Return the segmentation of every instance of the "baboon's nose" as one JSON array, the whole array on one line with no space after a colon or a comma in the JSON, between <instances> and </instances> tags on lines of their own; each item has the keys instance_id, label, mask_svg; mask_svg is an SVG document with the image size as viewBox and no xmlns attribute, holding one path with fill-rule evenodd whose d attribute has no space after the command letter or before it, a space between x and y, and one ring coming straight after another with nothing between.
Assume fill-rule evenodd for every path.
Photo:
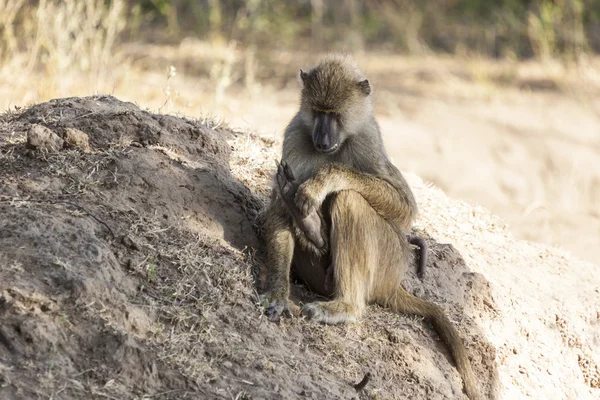
<instances>
[{"instance_id":1,"label":"baboon's nose","mask_svg":"<svg viewBox=\"0 0 600 400\"><path fill-rule=\"evenodd\" d=\"M329 153L333 152L338 149L339 143L336 142L332 143L329 141L325 141L327 142L320 142L315 144L316 149L320 152L325 153Z\"/></svg>"},{"instance_id":2,"label":"baboon's nose","mask_svg":"<svg viewBox=\"0 0 600 400\"><path fill-rule=\"evenodd\" d=\"M324 140L316 143L316 146L317 150L326 152L326 151L330 150L331 145L329 141L330 140Z\"/></svg>"}]
</instances>

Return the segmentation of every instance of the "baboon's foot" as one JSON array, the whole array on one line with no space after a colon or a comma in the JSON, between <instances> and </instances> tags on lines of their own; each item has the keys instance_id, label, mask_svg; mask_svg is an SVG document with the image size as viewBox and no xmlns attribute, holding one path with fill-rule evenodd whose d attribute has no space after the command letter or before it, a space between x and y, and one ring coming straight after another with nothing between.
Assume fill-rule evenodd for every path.
<instances>
[{"instance_id":1,"label":"baboon's foot","mask_svg":"<svg viewBox=\"0 0 600 400\"><path fill-rule=\"evenodd\" d=\"M316 209L305 216L301 215L295 204L295 197L299 185L296 180L293 172L290 166L284 160L280 163L277 163L277 170L276 179L279 192L282 198L294 215L299 228L303 231L307 239L315 245L319 250L326 245L322 235L322 221Z\"/></svg>"},{"instance_id":2,"label":"baboon's foot","mask_svg":"<svg viewBox=\"0 0 600 400\"><path fill-rule=\"evenodd\" d=\"M347 303L334 300L335 301L319 302L315 302L307 304L302 308L302 313L309 318L326 324L339 324L343 323L356 322L357 319L355 307Z\"/></svg>"},{"instance_id":3,"label":"baboon's foot","mask_svg":"<svg viewBox=\"0 0 600 400\"><path fill-rule=\"evenodd\" d=\"M263 295L259 296L259 304L265 308L265 314L270 321L277 322L279 321L282 315L288 318L292 316L290 309L289 303L287 299L282 299L272 298L268 293Z\"/></svg>"}]
</instances>

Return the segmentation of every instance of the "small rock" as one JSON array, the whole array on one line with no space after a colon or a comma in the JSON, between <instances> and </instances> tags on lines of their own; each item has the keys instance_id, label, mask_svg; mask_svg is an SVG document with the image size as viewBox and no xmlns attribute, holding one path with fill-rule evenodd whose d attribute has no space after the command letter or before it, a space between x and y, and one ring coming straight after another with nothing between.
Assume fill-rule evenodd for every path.
<instances>
[{"instance_id":1,"label":"small rock","mask_svg":"<svg viewBox=\"0 0 600 400\"><path fill-rule=\"evenodd\" d=\"M63 148L64 140L57 135L53 131L46 127L38 124L33 124L27 134L27 147L41 150L49 152L56 152Z\"/></svg>"},{"instance_id":2,"label":"small rock","mask_svg":"<svg viewBox=\"0 0 600 400\"><path fill-rule=\"evenodd\" d=\"M230 361L225 361L223 364L224 367L228 369L230 369L234 366L233 365Z\"/></svg>"},{"instance_id":3,"label":"small rock","mask_svg":"<svg viewBox=\"0 0 600 400\"><path fill-rule=\"evenodd\" d=\"M387 335L388 339L391 343L399 343L399 341L400 341L398 336L395 332L390 330L386 330Z\"/></svg>"},{"instance_id":4,"label":"small rock","mask_svg":"<svg viewBox=\"0 0 600 400\"><path fill-rule=\"evenodd\" d=\"M127 235L124 235L122 239L122 243L129 248L135 250L139 251L140 250L140 246L139 245L131 236Z\"/></svg>"},{"instance_id":5,"label":"small rock","mask_svg":"<svg viewBox=\"0 0 600 400\"><path fill-rule=\"evenodd\" d=\"M73 148L77 148L87 153L91 151L89 144L89 138L87 134L77 129L71 128L66 128L66 133L65 142L68 147Z\"/></svg>"}]
</instances>

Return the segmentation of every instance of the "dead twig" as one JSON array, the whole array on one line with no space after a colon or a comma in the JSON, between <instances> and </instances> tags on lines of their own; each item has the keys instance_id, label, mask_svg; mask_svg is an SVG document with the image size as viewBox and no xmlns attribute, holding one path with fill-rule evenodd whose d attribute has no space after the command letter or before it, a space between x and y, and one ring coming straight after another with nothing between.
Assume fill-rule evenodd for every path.
<instances>
[{"instance_id":1,"label":"dead twig","mask_svg":"<svg viewBox=\"0 0 600 400\"><path fill-rule=\"evenodd\" d=\"M8 336L0 326L0 343L4 345L10 352L14 353L18 353L18 351L17 350L8 337Z\"/></svg>"},{"instance_id":2,"label":"dead twig","mask_svg":"<svg viewBox=\"0 0 600 400\"><path fill-rule=\"evenodd\" d=\"M364 376L362 380L358 383L354 385L354 388L358 391L362 390L368 383L371 377L371 373L369 372L367 372Z\"/></svg>"},{"instance_id":3,"label":"dead twig","mask_svg":"<svg viewBox=\"0 0 600 400\"><path fill-rule=\"evenodd\" d=\"M53 199L46 199L48 200L40 199L25 199L21 200L15 199L0 199L0 203L7 203L11 204L17 201L36 203L61 204L65 204L77 209L81 211L91 217L106 228L109 231L113 238L117 238L115 234L111 227L104 221L100 218L85 208L77 204L67 200Z\"/></svg>"}]
</instances>

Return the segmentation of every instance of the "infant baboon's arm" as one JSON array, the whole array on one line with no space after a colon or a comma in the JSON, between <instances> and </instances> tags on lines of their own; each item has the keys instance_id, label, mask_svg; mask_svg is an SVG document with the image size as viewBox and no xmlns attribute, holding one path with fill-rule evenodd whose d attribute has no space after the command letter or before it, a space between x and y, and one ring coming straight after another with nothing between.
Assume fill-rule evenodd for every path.
<instances>
[{"instance_id":1,"label":"infant baboon's arm","mask_svg":"<svg viewBox=\"0 0 600 400\"><path fill-rule=\"evenodd\" d=\"M281 163L277 162L276 187L286 207L294 219L298 227L312 244L326 252L329 251L326 228L326 223L320 214L316 209L304 218L300 213L294 202L295 197L299 184L296 180L293 171L287 162L283 161ZM329 265L326 271L325 288L326 291L333 290L333 265Z\"/></svg>"},{"instance_id":2,"label":"infant baboon's arm","mask_svg":"<svg viewBox=\"0 0 600 400\"><path fill-rule=\"evenodd\" d=\"M320 215L317 209L315 209L307 215L303 216L295 205L294 201L299 184L296 180L293 172L290 166L284 160L280 163L276 162L277 166L277 172L276 177L277 185L275 185L286 207L294 219L298 227L305 235L307 239L320 249L326 248L327 238L323 231L325 224Z\"/></svg>"}]
</instances>

